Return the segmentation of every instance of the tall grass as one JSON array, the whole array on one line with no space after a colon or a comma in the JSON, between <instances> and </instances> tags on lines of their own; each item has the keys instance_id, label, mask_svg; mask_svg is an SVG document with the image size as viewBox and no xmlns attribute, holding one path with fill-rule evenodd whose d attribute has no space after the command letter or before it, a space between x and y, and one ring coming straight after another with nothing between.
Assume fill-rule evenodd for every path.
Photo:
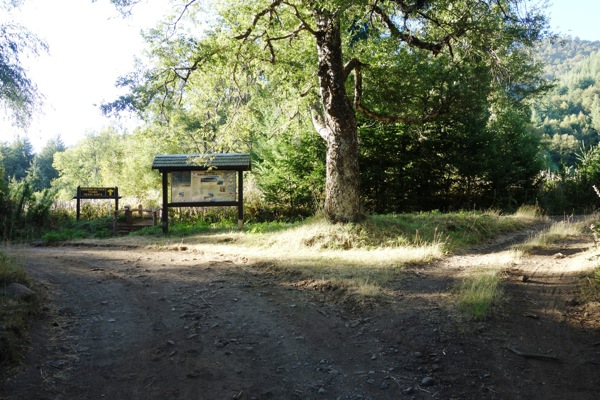
<instances>
[{"instance_id":1,"label":"tall grass","mask_svg":"<svg viewBox=\"0 0 600 400\"><path fill-rule=\"evenodd\" d=\"M324 285L336 285L361 296L376 297L383 295L391 282L402 277L403 267L408 264L426 263L443 257L451 252L490 240L499 235L520 229L532 224L539 223L541 219L537 210L532 209L516 215L502 215L496 212L464 212L443 214L437 212L410 214L374 215L360 223L346 224L331 224L321 218L313 218L287 228L246 235L237 235L235 241L245 248L244 252L251 258L261 260L268 263L270 270L289 277L290 281L297 282L302 280L319 281Z\"/></svg>"},{"instance_id":2,"label":"tall grass","mask_svg":"<svg viewBox=\"0 0 600 400\"><path fill-rule=\"evenodd\" d=\"M526 253L530 253L537 249L543 249L548 247L557 242L571 238L582 237L580 236L592 233L589 228L591 224L595 219L594 215L579 221L574 221L571 219L567 219L554 223L547 229L518 246L518 249Z\"/></svg>"}]
</instances>

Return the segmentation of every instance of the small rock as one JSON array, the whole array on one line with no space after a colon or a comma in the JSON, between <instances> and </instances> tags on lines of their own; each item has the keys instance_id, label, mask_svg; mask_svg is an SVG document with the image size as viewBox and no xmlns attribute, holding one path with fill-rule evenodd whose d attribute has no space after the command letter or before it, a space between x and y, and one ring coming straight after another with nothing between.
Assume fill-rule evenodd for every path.
<instances>
[{"instance_id":1,"label":"small rock","mask_svg":"<svg viewBox=\"0 0 600 400\"><path fill-rule=\"evenodd\" d=\"M565 256L564 254L559 252L560 253L556 253L554 256L555 259L561 259L566 258L566 254Z\"/></svg>"},{"instance_id":2,"label":"small rock","mask_svg":"<svg viewBox=\"0 0 600 400\"><path fill-rule=\"evenodd\" d=\"M423 386L432 386L435 382L435 380L431 377L426 377L422 379L421 384Z\"/></svg>"},{"instance_id":3,"label":"small rock","mask_svg":"<svg viewBox=\"0 0 600 400\"><path fill-rule=\"evenodd\" d=\"M566 303L569 306L575 306L579 305L579 302L576 297L575 299L574 297L567 300Z\"/></svg>"},{"instance_id":4,"label":"small rock","mask_svg":"<svg viewBox=\"0 0 600 400\"><path fill-rule=\"evenodd\" d=\"M367 380L366 383L370 385L374 385L375 384L375 380L371 378Z\"/></svg>"},{"instance_id":5,"label":"small rock","mask_svg":"<svg viewBox=\"0 0 600 400\"><path fill-rule=\"evenodd\" d=\"M525 274L524 274L521 279L523 281L521 282L526 282L530 279L529 275Z\"/></svg>"},{"instance_id":6,"label":"small rock","mask_svg":"<svg viewBox=\"0 0 600 400\"><path fill-rule=\"evenodd\" d=\"M322 387L318 389L318 394L325 394L328 392Z\"/></svg>"},{"instance_id":7,"label":"small rock","mask_svg":"<svg viewBox=\"0 0 600 400\"><path fill-rule=\"evenodd\" d=\"M405 395L409 395L413 393L414 392L414 388L413 387L409 387L404 389L403 388L402 393Z\"/></svg>"},{"instance_id":8,"label":"small rock","mask_svg":"<svg viewBox=\"0 0 600 400\"><path fill-rule=\"evenodd\" d=\"M12 297L17 299L26 300L33 299L35 296L37 294L26 286L18 283L10 283L4 288L0 288L0 295L4 295Z\"/></svg>"},{"instance_id":9,"label":"small rock","mask_svg":"<svg viewBox=\"0 0 600 400\"><path fill-rule=\"evenodd\" d=\"M381 391L382 390L386 390L389 389L390 386L388 381L383 381L380 386Z\"/></svg>"}]
</instances>

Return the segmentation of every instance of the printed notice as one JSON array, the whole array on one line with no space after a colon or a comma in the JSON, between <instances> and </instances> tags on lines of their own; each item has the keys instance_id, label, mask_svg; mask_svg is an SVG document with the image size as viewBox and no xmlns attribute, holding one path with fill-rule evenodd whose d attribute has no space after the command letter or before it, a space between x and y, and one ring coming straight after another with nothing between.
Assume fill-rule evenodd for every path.
<instances>
[{"instance_id":1,"label":"printed notice","mask_svg":"<svg viewBox=\"0 0 600 400\"><path fill-rule=\"evenodd\" d=\"M213 171L173 171L171 174L171 202L229 202L236 201L236 183L237 171Z\"/></svg>"}]
</instances>

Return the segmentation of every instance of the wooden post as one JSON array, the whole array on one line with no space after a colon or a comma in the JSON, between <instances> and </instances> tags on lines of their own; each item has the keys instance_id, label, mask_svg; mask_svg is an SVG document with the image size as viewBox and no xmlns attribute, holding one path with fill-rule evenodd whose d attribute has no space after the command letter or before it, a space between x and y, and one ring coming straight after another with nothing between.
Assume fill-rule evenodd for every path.
<instances>
[{"instance_id":1,"label":"wooden post","mask_svg":"<svg viewBox=\"0 0 600 400\"><path fill-rule=\"evenodd\" d=\"M119 208L119 200L118 187L115 187L115 213L117 213Z\"/></svg>"},{"instance_id":2,"label":"wooden post","mask_svg":"<svg viewBox=\"0 0 600 400\"><path fill-rule=\"evenodd\" d=\"M80 186L77 187L76 202L76 220L79 221L80 219L80 197L81 193Z\"/></svg>"},{"instance_id":3,"label":"wooden post","mask_svg":"<svg viewBox=\"0 0 600 400\"><path fill-rule=\"evenodd\" d=\"M125 209L124 216L125 214L125 220L128 225L131 225L133 221L132 220L132 211L130 207L130 206L126 205L124 209Z\"/></svg>"},{"instance_id":4,"label":"wooden post","mask_svg":"<svg viewBox=\"0 0 600 400\"><path fill-rule=\"evenodd\" d=\"M244 216L243 193L243 171L239 170L241 171L238 171L238 227L241 231L243 228L244 220Z\"/></svg>"},{"instance_id":5,"label":"wooden post","mask_svg":"<svg viewBox=\"0 0 600 400\"><path fill-rule=\"evenodd\" d=\"M162 217L161 215L162 229L163 233L168 233L168 172L163 170L162 181L163 196Z\"/></svg>"}]
</instances>

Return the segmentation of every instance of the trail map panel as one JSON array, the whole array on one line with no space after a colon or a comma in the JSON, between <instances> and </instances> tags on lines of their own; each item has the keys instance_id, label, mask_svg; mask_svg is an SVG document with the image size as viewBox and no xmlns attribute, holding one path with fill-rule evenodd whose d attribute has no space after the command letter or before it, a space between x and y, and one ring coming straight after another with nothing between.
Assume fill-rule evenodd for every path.
<instances>
[{"instance_id":1,"label":"trail map panel","mask_svg":"<svg viewBox=\"0 0 600 400\"><path fill-rule=\"evenodd\" d=\"M237 174L236 171L173 171L171 174L172 178L171 185L171 196L172 202L212 202L216 203L223 202L231 202L236 201L236 178Z\"/></svg>"}]
</instances>

